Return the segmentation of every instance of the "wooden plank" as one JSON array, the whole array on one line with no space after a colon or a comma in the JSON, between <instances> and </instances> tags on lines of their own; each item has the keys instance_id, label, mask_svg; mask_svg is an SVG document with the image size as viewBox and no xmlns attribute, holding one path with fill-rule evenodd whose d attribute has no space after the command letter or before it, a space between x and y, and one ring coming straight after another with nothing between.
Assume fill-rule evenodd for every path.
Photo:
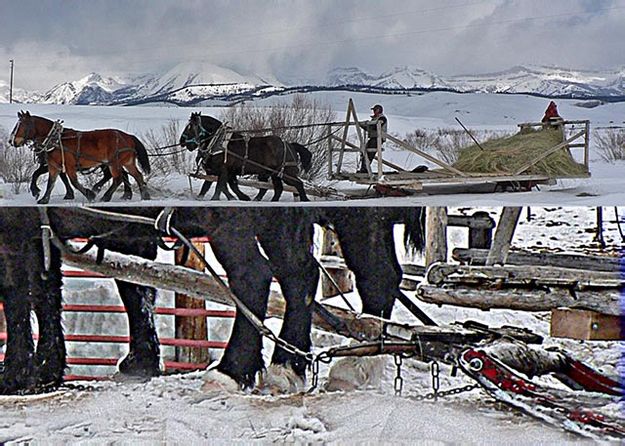
<instances>
[{"instance_id":1,"label":"wooden plank","mask_svg":"<svg viewBox=\"0 0 625 446\"><path fill-rule=\"evenodd\" d=\"M488 310L495 309L505 309L525 311L549 311L555 308L562 307L585 309L616 316L620 316L620 291L616 289L577 291L574 295L567 289L557 288L528 290L523 288L515 288L493 289L486 287L460 287L446 288L422 283L417 290L417 297L424 302L440 305L450 305Z\"/></svg>"},{"instance_id":2,"label":"wooden plank","mask_svg":"<svg viewBox=\"0 0 625 446\"><path fill-rule=\"evenodd\" d=\"M462 177L468 177L469 175L438 159L420 150L410 146L405 142L388 134L389 133L384 132L384 136L389 140L409 151L413 152L430 161L436 164L440 167Z\"/></svg>"},{"instance_id":3,"label":"wooden plank","mask_svg":"<svg viewBox=\"0 0 625 446\"><path fill-rule=\"evenodd\" d=\"M617 315L608 315L599 313L594 311L563 308L558 308L551 311L550 335L553 337L568 338L582 340L624 340L625 338L621 325L621 317Z\"/></svg>"},{"instance_id":4,"label":"wooden plank","mask_svg":"<svg viewBox=\"0 0 625 446\"><path fill-rule=\"evenodd\" d=\"M426 234L425 257L426 268L437 262L447 262L447 209L444 207L428 207L426 210Z\"/></svg>"},{"instance_id":5,"label":"wooden plank","mask_svg":"<svg viewBox=\"0 0 625 446\"><path fill-rule=\"evenodd\" d=\"M486 261L486 265L505 264L510 245L521 213L521 207L504 207L502 211L489 254Z\"/></svg>"},{"instance_id":6,"label":"wooden plank","mask_svg":"<svg viewBox=\"0 0 625 446\"><path fill-rule=\"evenodd\" d=\"M622 267L620 258L570 254L535 253L527 251L517 251L513 252L509 252L506 264L518 265L548 266L579 269L584 269L596 271L609 271L616 272L620 271ZM486 260L488 253L488 249L477 249L455 248L452 253L452 258L462 263L467 263L473 265L485 265Z\"/></svg>"},{"instance_id":7,"label":"wooden plank","mask_svg":"<svg viewBox=\"0 0 625 446\"><path fill-rule=\"evenodd\" d=\"M595 288L606 288L623 289L625 285L625 278L621 277L620 272L597 271L547 266L521 265L488 266L456 265L440 263L429 267L426 277L427 282L434 285L455 284L495 285L499 287L566 287L569 292Z\"/></svg>"},{"instance_id":8,"label":"wooden plank","mask_svg":"<svg viewBox=\"0 0 625 446\"><path fill-rule=\"evenodd\" d=\"M566 146L571 142L577 139L581 136L584 135L585 131L580 131L574 135L563 142L545 151L541 155L525 164L516 171L513 175L519 175L521 174L547 157Z\"/></svg>"}]
</instances>

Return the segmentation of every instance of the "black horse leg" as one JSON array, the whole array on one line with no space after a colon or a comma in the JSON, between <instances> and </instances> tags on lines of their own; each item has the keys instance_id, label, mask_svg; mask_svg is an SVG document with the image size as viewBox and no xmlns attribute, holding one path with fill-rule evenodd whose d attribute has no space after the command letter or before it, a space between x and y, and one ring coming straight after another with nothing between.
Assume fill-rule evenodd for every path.
<instances>
[{"instance_id":1,"label":"black horse leg","mask_svg":"<svg viewBox=\"0 0 625 446\"><path fill-rule=\"evenodd\" d=\"M207 180L204 180L200 191L198 195L198 198L203 198L210 189L212 182Z\"/></svg>"},{"instance_id":2,"label":"black horse leg","mask_svg":"<svg viewBox=\"0 0 625 446\"><path fill-rule=\"evenodd\" d=\"M40 164L38 168L34 171L31 177L30 188L31 193L33 197L37 198L41 191L37 186L37 182L40 176L48 172L48 168L47 164Z\"/></svg>"},{"instance_id":3,"label":"black horse leg","mask_svg":"<svg viewBox=\"0 0 625 446\"><path fill-rule=\"evenodd\" d=\"M240 200L245 201L250 201L250 197L243 193L240 189L235 175L230 175L228 182L228 184L232 190ZM226 187L224 191L229 200L234 199L234 196L230 195Z\"/></svg>"},{"instance_id":4,"label":"black horse leg","mask_svg":"<svg viewBox=\"0 0 625 446\"><path fill-rule=\"evenodd\" d=\"M271 177L274 188L274 194L271 201L275 202L279 200L283 192L283 183L281 179L276 175L272 175Z\"/></svg>"},{"instance_id":5,"label":"black horse leg","mask_svg":"<svg viewBox=\"0 0 625 446\"><path fill-rule=\"evenodd\" d=\"M71 182L78 191L80 192L90 201L95 200L96 194L91 190L82 186L78 180L77 176L77 172L72 172L67 174ZM62 179L65 174L60 173Z\"/></svg>"},{"instance_id":6,"label":"black horse leg","mask_svg":"<svg viewBox=\"0 0 625 446\"><path fill-rule=\"evenodd\" d=\"M62 306L62 296L61 292L62 284L61 261L60 253L56 247L51 246L50 269L44 273L43 268L36 268L30 271L30 280L34 311L37 317L39 329L39 337L34 361L35 371L32 384L36 389L57 387L62 384L64 372L66 365L66 352L62 324L61 310ZM43 254L36 260L40 266L44 264ZM41 254L41 248L36 251Z\"/></svg>"},{"instance_id":7,"label":"black horse leg","mask_svg":"<svg viewBox=\"0 0 625 446\"><path fill-rule=\"evenodd\" d=\"M285 176L284 181L286 183L296 188L298 192L300 199L300 201L309 201L303 185L303 182L298 178L297 178L292 174L288 175L290 176Z\"/></svg>"},{"instance_id":8,"label":"black horse leg","mask_svg":"<svg viewBox=\"0 0 625 446\"><path fill-rule=\"evenodd\" d=\"M32 337L30 318L30 305L27 269L36 267L31 265L27 259L13 259L3 258L4 264L0 264L0 271L4 280L0 285L0 292L4 298L4 311L6 320L8 337L4 362L5 369L0 381L0 394L12 394L27 388L31 379L33 372L34 345Z\"/></svg>"},{"instance_id":9,"label":"black horse leg","mask_svg":"<svg viewBox=\"0 0 625 446\"><path fill-rule=\"evenodd\" d=\"M96 194L100 192L101 188L112 178L112 176L108 167L109 166L101 165L100 170L102 174L102 179L101 179L92 186L92 189Z\"/></svg>"},{"instance_id":10,"label":"black horse leg","mask_svg":"<svg viewBox=\"0 0 625 446\"><path fill-rule=\"evenodd\" d=\"M220 172L216 186L215 191L211 199L213 201L219 201L221 194L227 186L229 179L229 174L225 166Z\"/></svg>"},{"instance_id":11,"label":"black horse leg","mask_svg":"<svg viewBox=\"0 0 625 446\"><path fill-rule=\"evenodd\" d=\"M212 237L211 245L217 259L226 271L230 287L234 294L262 321L266 312L272 274L268 263L259 250L253 233L240 226L245 219L236 218L221 225L211 233ZM262 337L255 327L246 319L241 312L237 311L231 337L217 369L231 377L243 386L250 387L254 386L256 374L263 369L262 350Z\"/></svg>"},{"instance_id":12,"label":"black horse leg","mask_svg":"<svg viewBox=\"0 0 625 446\"><path fill-rule=\"evenodd\" d=\"M117 280L115 280L121 298L127 311L130 337L129 354L119 363L119 371L123 374L134 376L147 377L158 376L160 372L160 346L155 326L153 312L155 303L156 289Z\"/></svg>"},{"instance_id":13,"label":"black horse leg","mask_svg":"<svg viewBox=\"0 0 625 446\"><path fill-rule=\"evenodd\" d=\"M312 310L319 277L319 271L311 253L313 234L313 228L310 210L291 208L281 208L263 211L266 217L262 220L270 223L259 234L259 240L270 261L273 273L279 283L286 302L286 308L280 336L285 341L303 351L308 352L311 347ZM308 361L301 356L290 353L276 345L271 363L290 366L298 375L304 376Z\"/></svg>"},{"instance_id":14,"label":"black horse leg","mask_svg":"<svg viewBox=\"0 0 625 446\"><path fill-rule=\"evenodd\" d=\"M55 182L59 172L58 171L54 171L49 173L47 186L44 194L42 198L41 198L36 202L39 204L48 204L52 190L53 190Z\"/></svg>"},{"instance_id":15,"label":"black horse leg","mask_svg":"<svg viewBox=\"0 0 625 446\"><path fill-rule=\"evenodd\" d=\"M120 174L115 177L113 177L113 181L112 184L102 197L102 201L107 202L111 200L113 194L117 189L122 182L122 178L121 174Z\"/></svg>"},{"instance_id":16,"label":"black horse leg","mask_svg":"<svg viewBox=\"0 0 625 446\"><path fill-rule=\"evenodd\" d=\"M264 197L266 194L268 189L259 189L259 190L258 194L254 197L253 201L261 201ZM267 182L269 179L269 175L263 174L259 174L258 176L258 180L262 182Z\"/></svg>"},{"instance_id":17,"label":"black horse leg","mask_svg":"<svg viewBox=\"0 0 625 446\"><path fill-rule=\"evenodd\" d=\"M331 220L339 238L347 266L355 273L356 285L363 302L363 313L390 318L395 300L401 292L399 288L402 275L402 271L396 256L393 232L393 224L380 218L375 208L349 209L338 209L331 211L332 216Z\"/></svg>"},{"instance_id":18,"label":"black horse leg","mask_svg":"<svg viewBox=\"0 0 625 446\"><path fill-rule=\"evenodd\" d=\"M62 171L59 175L65 187L66 191L66 193L64 197L64 200L73 200L75 197L74 192L67 175L63 172Z\"/></svg>"}]
</instances>

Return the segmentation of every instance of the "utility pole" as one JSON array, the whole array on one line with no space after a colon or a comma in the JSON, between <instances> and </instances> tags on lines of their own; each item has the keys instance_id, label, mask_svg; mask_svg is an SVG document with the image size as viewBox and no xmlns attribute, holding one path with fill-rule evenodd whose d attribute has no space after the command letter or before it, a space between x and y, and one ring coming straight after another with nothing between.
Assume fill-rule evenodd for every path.
<instances>
[{"instance_id":1,"label":"utility pole","mask_svg":"<svg viewBox=\"0 0 625 446\"><path fill-rule=\"evenodd\" d=\"M13 79L14 65L14 60L12 59L8 62L10 62L10 79L9 98L9 102L11 105L12 101Z\"/></svg>"}]
</instances>

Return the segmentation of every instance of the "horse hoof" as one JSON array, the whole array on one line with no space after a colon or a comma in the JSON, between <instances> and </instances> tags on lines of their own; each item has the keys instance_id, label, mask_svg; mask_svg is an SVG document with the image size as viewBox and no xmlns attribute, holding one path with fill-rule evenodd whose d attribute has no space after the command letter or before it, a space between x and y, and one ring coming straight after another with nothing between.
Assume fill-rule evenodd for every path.
<instances>
[{"instance_id":1,"label":"horse hoof","mask_svg":"<svg viewBox=\"0 0 625 446\"><path fill-rule=\"evenodd\" d=\"M132 195L126 194L124 194L121 198L122 200L126 200L127 201L132 199Z\"/></svg>"},{"instance_id":2,"label":"horse hoof","mask_svg":"<svg viewBox=\"0 0 625 446\"><path fill-rule=\"evenodd\" d=\"M96 193L91 190L87 189L85 195L89 202L95 200L96 196Z\"/></svg>"},{"instance_id":3,"label":"horse hoof","mask_svg":"<svg viewBox=\"0 0 625 446\"><path fill-rule=\"evenodd\" d=\"M74 194L70 194L72 195L66 195L64 196L64 200L74 200L75 198Z\"/></svg>"},{"instance_id":4,"label":"horse hoof","mask_svg":"<svg viewBox=\"0 0 625 446\"><path fill-rule=\"evenodd\" d=\"M34 198L38 198L39 194L40 196L41 190L39 189L31 189L31 194Z\"/></svg>"},{"instance_id":5,"label":"horse hoof","mask_svg":"<svg viewBox=\"0 0 625 446\"><path fill-rule=\"evenodd\" d=\"M44 197L40 199L37 202L37 204L44 204L44 205L49 203L49 198Z\"/></svg>"},{"instance_id":6,"label":"horse hoof","mask_svg":"<svg viewBox=\"0 0 625 446\"><path fill-rule=\"evenodd\" d=\"M151 198L148 192L144 192L140 194L142 195L141 196L142 200L150 200Z\"/></svg>"}]
</instances>

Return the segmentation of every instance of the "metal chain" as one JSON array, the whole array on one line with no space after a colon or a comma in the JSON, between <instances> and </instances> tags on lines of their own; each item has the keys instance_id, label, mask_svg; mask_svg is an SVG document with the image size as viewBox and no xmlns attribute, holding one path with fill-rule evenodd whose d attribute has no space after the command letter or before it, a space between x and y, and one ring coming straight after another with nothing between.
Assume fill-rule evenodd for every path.
<instances>
[{"instance_id":1,"label":"metal chain","mask_svg":"<svg viewBox=\"0 0 625 446\"><path fill-rule=\"evenodd\" d=\"M440 387L440 378L439 380L440 372L440 366L438 362L434 360L431 364L432 387L435 401L438 399L438 395Z\"/></svg>"},{"instance_id":2,"label":"metal chain","mask_svg":"<svg viewBox=\"0 0 625 446\"><path fill-rule=\"evenodd\" d=\"M418 401L431 400L436 401L440 398L463 393L468 392L480 387L478 384L472 384L440 391L440 366L437 361L433 361L431 364L432 387L433 391L425 394L416 394L408 396L408 398Z\"/></svg>"},{"instance_id":3,"label":"metal chain","mask_svg":"<svg viewBox=\"0 0 625 446\"><path fill-rule=\"evenodd\" d=\"M396 368L396 375L394 381L394 388L395 396L401 396L402 391L403 387L403 379L401 375L402 358L403 357L399 354L394 355L394 360Z\"/></svg>"}]
</instances>

